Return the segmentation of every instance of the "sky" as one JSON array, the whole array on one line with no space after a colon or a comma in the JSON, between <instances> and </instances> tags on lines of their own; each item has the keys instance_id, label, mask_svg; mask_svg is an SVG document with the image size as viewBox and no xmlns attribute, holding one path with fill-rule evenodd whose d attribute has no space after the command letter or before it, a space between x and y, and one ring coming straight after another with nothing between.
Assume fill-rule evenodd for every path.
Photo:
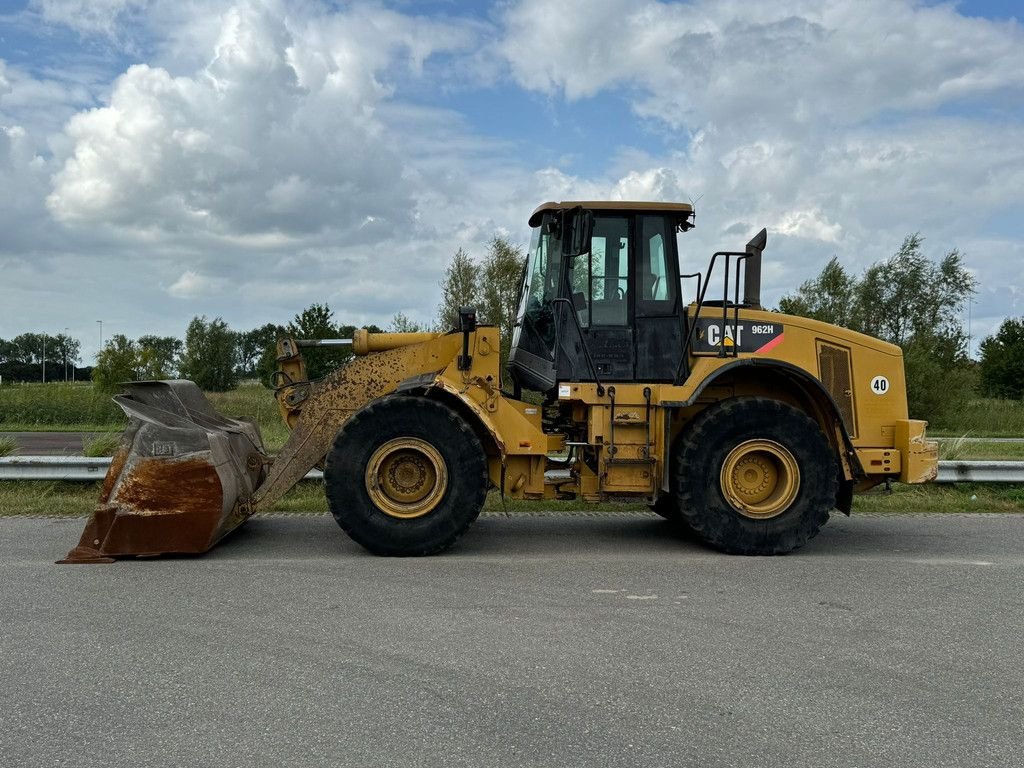
<instances>
[{"instance_id":1,"label":"sky","mask_svg":"<svg viewBox=\"0 0 1024 768\"><path fill-rule=\"evenodd\" d=\"M698 227L679 237L685 271L704 269L713 250L739 250L762 226L768 229L762 294L769 305L819 272L833 255L853 274L896 252L907 233L921 232L929 259L958 248L980 287L963 319L976 345L1007 317L1024 315L1024 39L1017 1L913 2L906 0L696 0L684 3L637 0L324 2L319 0L0 0L0 336L67 332L81 340L84 363L93 361L102 334L182 336L192 316L222 317L236 331L286 321L313 302L328 303L341 323L386 325L397 311L426 324L435 318L445 266L459 247L480 258L495 234L526 246L530 211L547 200L606 199L695 202Z\"/></svg>"}]
</instances>

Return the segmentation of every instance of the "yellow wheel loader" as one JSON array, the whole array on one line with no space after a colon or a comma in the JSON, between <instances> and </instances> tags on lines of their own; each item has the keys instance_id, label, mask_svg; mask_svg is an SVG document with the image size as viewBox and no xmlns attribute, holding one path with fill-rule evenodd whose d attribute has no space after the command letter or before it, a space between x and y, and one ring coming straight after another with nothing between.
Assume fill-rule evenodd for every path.
<instances>
[{"instance_id":1,"label":"yellow wheel loader","mask_svg":"<svg viewBox=\"0 0 1024 768\"><path fill-rule=\"evenodd\" d=\"M902 353L896 346L822 322L765 311L760 302L761 259L767 236L763 230L741 251L715 253L703 273L681 274L678 240L695 222L691 205L670 203L564 202L541 204L529 218L532 235L506 373L502 370L498 327L477 324L473 309L461 311L457 327L446 333L379 334L357 331L352 340L279 340L275 395L291 437L277 456L269 456L254 425L218 415L191 381L138 382L116 399L131 419L80 543L63 562L106 562L121 556L204 552L254 513L268 509L313 468L322 468L329 509L341 527L364 548L381 555L428 555L451 547L476 518L490 489L515 499L609 501L646 504L722 552L765 555L787 553L814 537L834 509L849 514L853 494L888 480L922 484L937 475L937 444L925 439L925 422L908 419ZM308 381L302 349L349 343L355 357L324 379Z\"/></svg>"}]
</instances>

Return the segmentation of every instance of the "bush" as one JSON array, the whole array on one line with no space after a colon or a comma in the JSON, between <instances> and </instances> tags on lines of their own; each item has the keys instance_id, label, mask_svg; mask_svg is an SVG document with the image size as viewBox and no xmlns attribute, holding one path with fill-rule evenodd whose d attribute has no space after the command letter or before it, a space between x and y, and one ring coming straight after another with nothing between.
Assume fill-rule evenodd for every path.
<instances>
[{"instance_id":1,"label":"bush","mask_svg":"<svg viewBox=\"0 0 1024 768\"><path fill-rule=\"evenodd\" d=\"M984 393L990 396L999 398L1024 399L1024 319L1011 319L1004 321L996 334L983 340L981 344L981 375Z\"/></svg>"},{"instance_id":2,"label":"bush","mask_svg":"<svg viewBox=\"0 0 1024 768\"><path fill-rule=\"evenodd\" d=\"M938 428L952 428L959 413L963 412L974 395L977 382L977 374L973 369L965 367L948 367L939 362L926 351L919 348L912 348L905 353L905 372L907 383L908 407L910 418L928 420L931 426Z\"/></svg>"}]
</instances>

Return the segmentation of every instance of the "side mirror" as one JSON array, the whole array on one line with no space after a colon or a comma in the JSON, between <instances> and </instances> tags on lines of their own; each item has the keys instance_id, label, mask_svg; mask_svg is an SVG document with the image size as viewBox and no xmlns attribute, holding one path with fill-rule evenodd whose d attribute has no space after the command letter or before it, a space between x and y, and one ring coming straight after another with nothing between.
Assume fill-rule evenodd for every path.
<instances>
[{"instance_id":1,"label":"side mirror","mask_svg":"<svg viewBox=\"0 0 1024 768\"><path fill-rule=\"evenodd\" d=\"M563 256L574 257L587 253L591 250L591 242L593 230L593 213L581 207L577 207L569 210L561 211L561 233L562 237L561 244Z\"/></svg>"}]
</instances>

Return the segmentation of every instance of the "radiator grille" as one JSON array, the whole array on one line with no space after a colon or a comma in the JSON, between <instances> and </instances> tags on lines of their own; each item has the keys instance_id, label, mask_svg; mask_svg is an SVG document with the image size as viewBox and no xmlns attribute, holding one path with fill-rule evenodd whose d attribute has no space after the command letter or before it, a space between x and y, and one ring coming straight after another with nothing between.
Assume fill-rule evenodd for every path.
<instances>
[{"instance_id":1,"label":"radiator grille","mask_svg":"<svg viewBox=\"0 0 1024 768\"><path fill-rule=\"evenodd\" d=\"M820 342L818 352L819 373L822 382L836 403L845 426L851 437L856 437L856 424L852 388L852 377L849 350Z\"/></svg>"}]
</instances>

